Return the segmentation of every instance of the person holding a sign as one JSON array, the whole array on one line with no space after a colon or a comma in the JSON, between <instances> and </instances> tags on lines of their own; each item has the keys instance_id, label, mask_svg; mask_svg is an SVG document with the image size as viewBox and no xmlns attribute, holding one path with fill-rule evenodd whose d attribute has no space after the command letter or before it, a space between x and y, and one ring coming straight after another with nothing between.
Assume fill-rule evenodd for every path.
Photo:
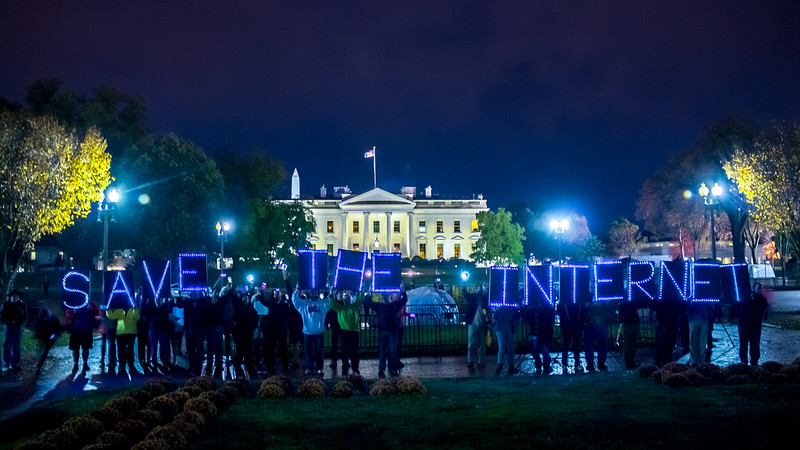
<instances>
[{"instance_id":1,"label":"person holding a sign","mask_svg":"<svg viewBox=\"0 0 800 450\"><path fill-rule=\"evenodd\" d=\"M467 294L468 303L468 307L465 319L468 326L468 347L467 368L474 369L476 362L479 367L485 367L486 337L489 321L489 312L488 297L486 292L485 285L481 284L477 288L476 292Z\"/></svg>"},{"instance_id":2,"label":"person holding a sign","mask_svg":"<svg viewBox=\"0 0 800 450\"><path fill-rule=\"evenodd\" d=\"M72 352L73 360L72 374L77 373L79 368L80 356L83 356L83 372L89 371L88 359L93 340L93 332L100 322L100 311L95 303L90 302L83 306L78 308L68 308L65 314L66 318L67 330L70 334L69 344L69 348Z\"/></svg>"},{"instance_id":3,"label":"person holding a sign","mask_svg":"<svg viewBox=\"0 0 800 450\"><path fill-rule=\"evenodd\" d=\"M762 283L756 282L753 286L751 297L742 302L740 312L738 325L740 345L739 354L741 363L746 365L748 362L748 348L749 346L750 364L754 366L758 364L760 353L760 341L762 324L768 305L767 299L762 293Z\"/></svg>"},{"instance_id":4,"label":"person holding a sign","mask_svg":"<svg viewBox=\"0 0 800 450\"><path fill-rule=\"evenodd\" d=\"M266 368L270 372L274 372L275 356L275 348L278 348L282 369L289 370L289 363L287 341L287 333L289 320L291 314L297 314L296 310L290 309L280 289L273 289L268 297L264 295L260 296L259 300L268 310L268 322L265 327L264 340L264 355Z\"/></svg>"},{"instance_id":5,"label":"person holding a sign","mask_svg":"<svg viewBox=\"0 0 800 450\"><path fill-rule=\"evenodd\" d=\"M504 305L496 307L494 314L494 328L498 341L498 345L497 368L495 373L499 375L502 371L504 364L508 364L508 374L513 375L519 373L519 370L515 368L514 364L515 352L515 344L514 339L515 327L518 311L516 307Z\"/></svg>"},{"instance_id":6,"label":"person holding a sign","mask_svg":"<svg viewBox=\"0 0 800 450\"><path fill-rule=\"evenodd\" d=\"M560 326L562 333L562 359L563 373L567 374L569 349L571 344L573 352L574 362L574 370L577 372L582 371L580 344L585 318L585 310L582 304L575 302L570 302L565 299L559 301L557 310L560 320Z\"/></svg>"},{"instance_id":7,"label":"person holding a sign","mask_svg":"<svg viewBox=\"0 0 800 450\"><path fill-rule=\"evenodd\" d=\"M160 370L164 373L168 373L171 369L171 348L170 337L173 330L173 325L170 319L173 303L171 299L162 297L146 300L141 311L142 316L149 318L149 331L150 353L149 358L151 370L155 372Z\"/></svg>"},{"instance_id":8,"label":"person holding a sign","mask_svg":"<svg viewBox=\"0 0 800 450\"><path fill-rule=\"evenodd\" d=\"M523 312L523 316L527 321L529 328L529 347L534 359L535 367L535 373L548 375L552 372L550 350L552 343L554 328L555 312L552 305L542 298L537 298L537 302L526 307Z\"/></svg>"},{"instance_id":9,"label":"person holding a sign","mask_svg":"<svg viewBox=\"0 0 800 450\"><path fill-rule=\"evenodd\" d=\"M232 303L233 309L233 337L235 346L233 360L237 376L243 376L242 365L244 362L245 368L248 372L255 373L255 368L253 353L253 337L258 324L258 314L253 304L253 297L245 293L235 296Z\"/></svg>"},{"instance_id":10,"label":"person holding a sign","mask_svg":"<svg viewBox=\"0 0 800 450\"><path fill-rule=\"evenodd\" d=\"M134 363L134 349L137 333L137 323L140 317L140 313L139 309L123 302L119 302L118 304L112 305L106 312L107 317L116 322L117 338L117 345L119 368L118 373L121 377L125 375L125 364L132 375L137 373Z\"/></svg>"},{"instance_id":11,"label":"person holding a sign","mask_svg":"<svg viewBox=\"0 0 800 450\"><path fill-rule=\"evenodd\" d=\"M207 343L206 364L206 374L211 375L213 369L213 375L217 377L221 377L224 370L223 364L224 336L224 318L226 305L230 302L233 295L233 289L229 286L225 286L219 291L213 293L205 311L205 334Z\"/></svg>"},{"instance_id":12,"label":"person holding a sign","mask_svg":"<svg viewBox=\"0 0 800 450\"><path fill-rule=\"evenodd\" d=\"M379 334L380 338L379 359L379 377L385 377L385 371L388 363L389 374L396 377L399 373L397 365L399 361L397 357L397 336L398 327L397 314L404 307L408 300L406 292L403 288L400 293L393 293L382 296L373 296L373 301L367 303L368 307L372 309L378 314L379 320Z\"/></svg>"},{"instance_id":13,"label":"person holding a sign","mask_svg":"<svg viewBox=\"0 0 800 450\"><path fill-rule=\"evenodd\" d=\"M323 351L324 319L330 307L330 303L321 300L317 290L312 290L308 292L300 289L298 284L292 296L292 302L295 308L302 316L304 341L303 342L305 370L306 375L316 374L323 375Z\"/></svg>"},{"instance_id":14,"label":"person holding a sign","mask_svg":"<svg viewBox=\"0 0 800 450\"><path fill-rule=\"evenodd\" d=\"M342 350L341 354L342 364L342 375L346 375L348 371L352 368L353 373L360 374L359 367L359 357L358 353L360 326L360 316L359 312L365 300L365 294L359 294L354 299L352 291L343 291L335 294L331 292L330 301L329 299L331 310L335 312L340 328L340 335L342 343Z\"/></svg>"}]
</instances>

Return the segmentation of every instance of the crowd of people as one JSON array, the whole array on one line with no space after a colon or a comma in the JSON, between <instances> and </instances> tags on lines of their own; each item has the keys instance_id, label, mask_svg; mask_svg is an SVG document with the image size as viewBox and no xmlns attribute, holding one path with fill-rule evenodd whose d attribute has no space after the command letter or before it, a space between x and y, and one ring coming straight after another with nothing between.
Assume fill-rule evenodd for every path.
<instances>
[{"instance_id":1,"label":"crowd of people","mask_svg":"<svg viewBox=\"0 0 800 450\"><path fill-rule=\"evenodd\" d=\"M37 315L35 334L43 349L35 367L40 371L62 329L68 333L73 362L72 373L90 371L89 358L96 332L101 335L101 371L114 374L138 373L135 358L145 373L169 373L179 367L191 373L221 376L227 363L241 377L245 371L275 373L277 363L285 372L303 365L305 375L323 375L323 335L330 328L331 340L330 368L336 369L340 360L342 374L359 373L359 342L364 314L374 311L379 331L379 377L398 375L403 366L400 357L408 298L405 291L387 294L308 290L292 287L284 273L285 287L246 289L227 286L209 292L185 292L178 296L144 300L140 293L132 304L107 308L88 301L82 306L65 310L63 327L58 316L45 307ZM558 324L561 348L561 365L566 368L572 355L574 371L585 371L606 370L610 325L617 314L626 368L636 368L636 346L639 336L640 309L634 302L539 303L518 307L489 307L487 287L480 285L466 296L466 313L462 316L468 330L467 368L485 367L487 338L497 338L498 349L496 374L515 374L515 328L520 319L528 325L528 350L532 353L536 373L553 373L551 354ZM674 360L676 343L680 340L690 353L689 365L710 361L710 334L716 314L714 304L703 302L680 302L658 301L648 306L657 320L655 360L657 367ZM740 303L738 315L741 363L755 365L759 362L761 325L767 306L760 282L754 284L751 298ZM3 370L19 370L21 334L28 317L22 293L14 289L0 311L0 320L5 326L3 349ZM179 356L187 363L178 365Z\"/></svg>"}]
</instances>

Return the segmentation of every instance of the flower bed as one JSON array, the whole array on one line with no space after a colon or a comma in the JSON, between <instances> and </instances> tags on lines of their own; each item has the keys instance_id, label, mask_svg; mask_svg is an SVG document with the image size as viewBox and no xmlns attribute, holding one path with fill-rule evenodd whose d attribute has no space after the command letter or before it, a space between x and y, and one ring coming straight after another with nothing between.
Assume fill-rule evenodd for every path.
<instances>
[{"instance_id":1,"label":"flower bed","mask_svg":"<svg viewBox=\"0 0 800 450\"><path fill-rule=\"evenodd\" d=\"M673 387L696 386L709 386L715 384L739 385L753 383L760 383L775 384L791 382L800 382L800 357L786 365L771 361L766 362L759 366L750 366L743 364L732 364L726 367L722 367L712 364L700 364L695 368L691 368L683 364L675 363L667 363L660 369L650 365L646 365L639 368L639 375L646 378L651 377L657 382Z\"/></svg>"}]
</instances>

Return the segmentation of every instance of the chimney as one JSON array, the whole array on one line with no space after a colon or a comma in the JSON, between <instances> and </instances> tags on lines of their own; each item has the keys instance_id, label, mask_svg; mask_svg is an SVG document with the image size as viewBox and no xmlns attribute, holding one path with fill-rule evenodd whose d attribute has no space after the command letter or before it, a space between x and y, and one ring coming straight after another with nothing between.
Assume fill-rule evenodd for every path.
<instances>
[{"instance_id":1,"label":"chimney","mask_svg":"<svg viewBox=\"0 0 800 450\"><path fill-rule=\"evenodd\" d=\"M425 197L427 198L431 198L432 196L432 188L429 184L425 189Z\"/></svg>"},{"instance_id":2,"label":"chimney","mask_svg":"<svg viewBox=\"0 0 800 450\"><path fill-rule=\"evenodd\" d=\"M324 183L320 189L320 197L324 199L325 198L327 197L327 190Z\"/></svg>"}]
</instances>

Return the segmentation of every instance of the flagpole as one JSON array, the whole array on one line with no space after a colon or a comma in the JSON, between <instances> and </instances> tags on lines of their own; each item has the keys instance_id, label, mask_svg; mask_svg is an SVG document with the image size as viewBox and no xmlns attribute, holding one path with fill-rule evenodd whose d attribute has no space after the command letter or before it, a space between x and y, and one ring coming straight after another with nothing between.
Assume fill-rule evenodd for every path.
<instances>
[{"instance_id":1,"label":"flagpole","mask_svg":"<svg viewBox=\"0 0 800 450\"><path fill-rule=\"evenodd\" d=\"M377 188L377 184L376 165L376 148L377 147L373 146L373 172L374 184L374 188Z\"/></svg>"}]
</instances>

